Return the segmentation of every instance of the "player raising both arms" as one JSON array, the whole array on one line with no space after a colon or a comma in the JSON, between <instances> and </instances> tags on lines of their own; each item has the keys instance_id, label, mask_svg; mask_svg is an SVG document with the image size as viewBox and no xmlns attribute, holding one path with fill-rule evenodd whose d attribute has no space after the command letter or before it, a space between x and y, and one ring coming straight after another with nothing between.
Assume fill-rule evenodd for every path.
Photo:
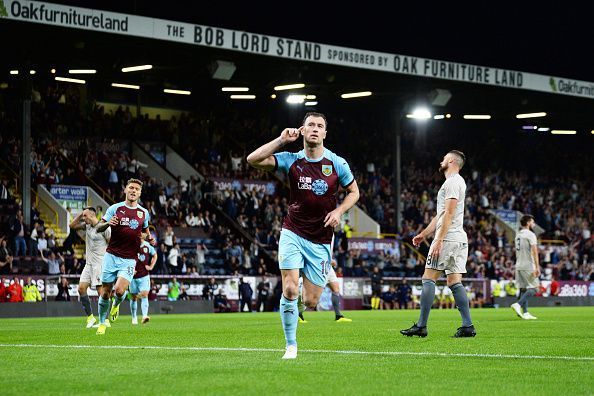
<instances>
[{"instance_id":1,"label":"player raising both arms","mask_svg":"<svg viewBox=\"0 0 594 396\"><path fill-rule=\"evenodd\" d=\"M287 173L290 190L290 207L282 226L278 256L283 291L280 303L280 314L286 341L286 351L282 359L293 359L297 357L296 333L298 318L299 273L303 270L303 301L308 308L315 308L326 283L332 257L333 232L344 212L353 206L359 198L359 191L355 180L346 161L323 146L323 142L327 133L327 119L322 113L307 113L300 128L285 128L279 137L255 150L247 158L248 163L253 167L270 171L279 170ZM303 138L304 149L296 153L286 152L274 153L284 146L297 140L301 134ZM336 195L341 185L348 192L343 202L338 207Z\"/></svg>"},{"instance_id":2,"label":"player raising both arms","mask_svg":"<svg viewBox=\"0 0 594 396\"><path fill-rule=\"evenodd\" d=\"M137 179L129 179L124 190L125 196L125 201L113 205L109 207L97 227L98 232L102 232L111 226L111 238L104 258L102 278L102 292L99 298L99 310L100 322L96 335L104 335L106 329L105 322L109 308L109 301L112 289L115 289L115 296L110 313L110 319L113 323L118 318L120 305L124 298L129 285L133 277L136 260L141 240L142 233L148 233L150 243L155 242L148 229L149 225L149 212L138 203L142 190L143 183Z\"/></svg>"}]
</instances>

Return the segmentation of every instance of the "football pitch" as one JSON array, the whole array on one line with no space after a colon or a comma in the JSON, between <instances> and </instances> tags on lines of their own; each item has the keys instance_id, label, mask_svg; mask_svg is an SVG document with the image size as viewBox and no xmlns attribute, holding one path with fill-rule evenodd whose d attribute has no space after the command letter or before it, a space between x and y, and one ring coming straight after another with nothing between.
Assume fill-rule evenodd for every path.
<instances>
[{"instance_id":1,"label":"football pitch","mask_svg":"<svg viewBox=\"0 0 594 396\"><path fill-rule=\"evenodd\" d=\"M42 394L141 394L153 395L180 394L389 394L540 394L594 394L594 307L534 308L530 311L540 319L533 321L520 320L509 308L471 310L478 337L461 339L450 338L461 322L457 310L432 310L430 317L428 338L404 338L397 330L411 326L419 311L361 311L345 312L353 323L336 323L331 312L306 312L307 323L298 326L299 357L292 361L283 361L284 342L278 313L173 315L155 315L147 325L131 326L130 316L123 316L101 337L95 335L95 329L84 329L84 318L0 319L0 354L3 364L0 374L0 388L3 395L22 394L27 391Z\"/></svg>"}]
</instances>

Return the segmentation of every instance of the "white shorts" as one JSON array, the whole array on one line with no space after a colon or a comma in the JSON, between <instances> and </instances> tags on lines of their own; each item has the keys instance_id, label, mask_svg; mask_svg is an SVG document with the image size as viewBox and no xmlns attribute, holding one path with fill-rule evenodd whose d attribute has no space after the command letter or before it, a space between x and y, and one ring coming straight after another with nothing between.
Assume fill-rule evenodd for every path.
<instances>
[{"instance_id":1,"label":"white shorts","mask_svg":"<svg viewBox=\"0 0 594 396\"><path fill-rule=\"evenodd\" d=\"M329 271L327 278L327 280L326 284L337 282L338 282L338 278L336 275L335 271L331 265Z\"/></svg>"},{"instance_id":2,"label":"white shorts","mask_svg":"<svg viewBox=\"0 0 594 396\"><path fill-rule=\"evenodd\" d=\"M84 282L90 284L93 289L97 289L95 288L102 285L101 277L102 271L102 264L92 264L87 262L84 267L80 277L80 283Z\"/></svg>"},{"instance_id":3,"label":"white shorts","mask_svg":"<svg viewBox=\"0 0 594 396\"><path fill-rule=\"evenodd\" d=\"M427 257L426 268L428 268L440 271L445 271L446 275L457 273L466 273L466 266L468 255L468 243L459 242L443 241L440 254L437 260L432 260L431 254ZM434 247L435 239L431 244L430 251Z\"/></svg>"},{"instance_id":4,"label":"white shorts","mask_svg":"<svg viewBox=\"0 0 594 396\"><path fill-rule=\"evenodd\" d=\"M535 288L539 288L540 284L539 278L534 276L533 271L529 270L515 270L515 276L516 286L521 289Z\"/></svg>"}]
</instances>

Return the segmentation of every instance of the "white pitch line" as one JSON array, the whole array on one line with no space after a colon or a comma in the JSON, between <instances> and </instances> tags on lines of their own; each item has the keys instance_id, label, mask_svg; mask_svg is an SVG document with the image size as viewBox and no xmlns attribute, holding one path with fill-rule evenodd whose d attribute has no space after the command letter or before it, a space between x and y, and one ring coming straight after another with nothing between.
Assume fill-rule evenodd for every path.
<instances>
[{"instance_id":1,"label":"white pitch line","mask_svg":"<svg viewBox=\"0 0 594 396\"><path fill-rule=\"evenodd\" d=\"M594 356L586 356L582 357L576 356L534 355L483 354L430 352L387 351L368 351L346 350L313 350L303 349L298 352L312 353L339 354L366 355L407 356L450 357L481 358L510 359L532 359L555 360L584 361L594 361ZM0 347L33 348L62 348L85 349L116 349L145 350L149 349L156 350L208 351L237 352L284 352L284 349L259 348L236 348L214 347L185 347L163 346L136 346L114 345L67 345L45 344L0 344Z\"/></svg>"}]
</instances>

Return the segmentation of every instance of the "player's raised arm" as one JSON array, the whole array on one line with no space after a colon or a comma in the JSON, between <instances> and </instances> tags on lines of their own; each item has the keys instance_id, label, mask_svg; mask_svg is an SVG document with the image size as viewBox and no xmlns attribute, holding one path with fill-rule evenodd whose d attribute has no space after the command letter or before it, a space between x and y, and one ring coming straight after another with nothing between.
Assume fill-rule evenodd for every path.
<instances>
[{"instance_id":1,"label":"player's raised arm","mask_svg":"<svg viewBox=\"0 0 594 396\"><path fill-rule=\"evenodd\" d=\"M247 161L252 167L268 171L274 170L276 163L273 154L285 145L298 139L303 129L303 126L299 128L286 128L282 131L280 136L270 142L265 144L257 149L247 156Z\"/></svg>"},{"instance_id":2,"label":"player's raised arm","mask_svg":"<svg viewBox=\"0 0 594 396\"><path fill-rule=\"evenodd\" d=\"M70 222L69 227L70 229L77 230L83 229L85 225L83 221L82 222L84 210L80 212L79 212L77 216Z\"/></svg>"}]
</instances>

